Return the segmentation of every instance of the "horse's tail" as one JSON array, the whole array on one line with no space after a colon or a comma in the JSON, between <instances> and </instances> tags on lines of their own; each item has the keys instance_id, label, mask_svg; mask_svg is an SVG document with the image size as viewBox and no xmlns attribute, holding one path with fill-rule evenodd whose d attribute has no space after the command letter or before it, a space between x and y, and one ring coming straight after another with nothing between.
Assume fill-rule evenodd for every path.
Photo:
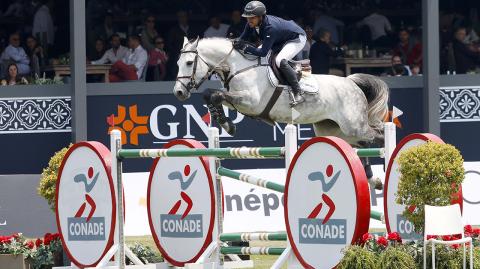
<instances>
[{"instance_id":1,"label":"horse's tail","mask_svg":"<svg viewBox=\"0 0 480 269\"><path fill-rule=\"evenodd\" d=\"M347 77L355 83L362 90L365 95L367 99L368 105L368 123L372 128L380 133L383 133L383 123L386 116L388 112L388 108L389 90L388 85L382 80L374 76L366 74L357 73Z\"/></svg>"}]
</instances>

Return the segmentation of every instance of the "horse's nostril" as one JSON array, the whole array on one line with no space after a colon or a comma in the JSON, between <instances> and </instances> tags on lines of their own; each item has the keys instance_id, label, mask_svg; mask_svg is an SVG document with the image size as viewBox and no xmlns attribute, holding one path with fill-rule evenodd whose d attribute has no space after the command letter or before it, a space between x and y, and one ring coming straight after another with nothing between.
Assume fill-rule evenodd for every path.
<instances>
[{"instance_id":1,"label":"horse's nostril","mask_svg":"<svg viewBox=\"0 0 480 269\"><path fill-rule=\"evenodd\" d=\"M177 96L182 96L183 94L183 92L181 91L177 91Z\"/></svg>"}]
</instances>

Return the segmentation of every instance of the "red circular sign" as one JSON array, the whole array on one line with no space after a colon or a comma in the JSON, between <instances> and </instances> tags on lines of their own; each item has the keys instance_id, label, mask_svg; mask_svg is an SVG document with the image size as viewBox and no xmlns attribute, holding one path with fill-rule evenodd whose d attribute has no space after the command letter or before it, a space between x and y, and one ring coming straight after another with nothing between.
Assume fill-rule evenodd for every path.
<instances>
[{"instance_id":1,"label":"red circular sign","mask_svg":"<svg viewBox=\"0 0 480 269\"><path fill-rule=\"evenodd\" d=\"M68 150L61 164L56 185L56 214L57 226L63 245L70 260L77 266L81 268L96 266L113 244L113 239L116 222L116 206L114 186L111 174L111 155L109 150L102 144L98 142L81 142L75 144Z\"/></svg>"},{"instance_id":2,"label":"red circular sign","mask_svg":"<svg viewBox=\"0 0 480 269\"><path fill-rule=\"evenodd\" d=\"M342 140L335 137L315 137L304 143L294 156L288 171L285 192L285 215L286 229L289 240L296 257L305 268L334 268L342 258L341 249L357 241L364 233L368 232L370 216L370 194L368 184L362 163L352 147Z\"/></svg>"},{"instance_id":3,"label":"red circular sign","mask_svg":"<svg viewBox=\"0 0 480 269\"><path fill-rule=\"evenodd\" d=\"M150 227L154 241L165 259L174 266L182 267L187 263L193 263L198 259L212 241L212 234L215 223L215 191L208 163L208 157L162 157L155 160L150 171L147 194L147 208ZM174 140L165 145L164 148L205 148L200 142L193 140Z\"/></svg>"},{"instance_id":4,"label":"red circular sign","mask_svg":"<svg viewBox=\"0 0 480 269\"><path fill-rule=\"evenodd\" d=\"M427 142L428 141L444 144L442 139L435 135L427 133L414 133L416 134L411 134L402 139L393 152L388 164L385 176L384 195L384 207L386 228L388 233L398 232L402 238L408 240L421 239L422 236L414 232L413 224L412 224L403 218L402 214L406 206L395 203L395 195L398 189L398 185L400 177L400 174L398 170L398 158L401 152L414 146L418 146ZM463 204L462 193L461 185L460 189L451 203L458 203L462 209Z\"/></svg>"}]
</instances>

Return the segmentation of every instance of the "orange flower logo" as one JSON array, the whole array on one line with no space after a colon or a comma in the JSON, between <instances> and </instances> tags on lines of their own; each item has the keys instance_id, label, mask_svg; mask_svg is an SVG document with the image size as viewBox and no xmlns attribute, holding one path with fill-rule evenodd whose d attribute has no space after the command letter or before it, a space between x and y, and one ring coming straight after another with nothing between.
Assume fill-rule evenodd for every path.
<instances>
[{"instance_id":1,"label":"orange flower logo","mask_svg":"<svg viewBox=\"0 0 480 269\"><path fill-rule=\"evenodd\" d=\"M110 126L108 132L114 129L121 131L122 145L127 144L138 145L138 136L141 135L147 134L149 133L148 129L146 125L148 121L148 116L138 116L137 105L129 106L128 111L128 120L127 117L127 111L125 106L121 106L119 105L117 109L117 116L113 115L107 117L107 122Z\"/></svg>"}]
</instances>

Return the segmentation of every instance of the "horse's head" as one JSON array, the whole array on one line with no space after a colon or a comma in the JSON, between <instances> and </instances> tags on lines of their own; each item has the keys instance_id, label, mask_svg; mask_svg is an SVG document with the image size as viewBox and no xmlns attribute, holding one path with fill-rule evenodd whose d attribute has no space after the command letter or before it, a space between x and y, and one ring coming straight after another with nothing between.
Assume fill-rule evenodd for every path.
<instances>
[{"instance_id":1,"label":"horse's head","mask_svg":"<svg viewBox=\"0 0 480 269\"><path fill-rule=\"evenodd\" d=\"M199 54L198 49L199 38L191 42L185 37L183 47L180 53L179 59L177 62L178 68L178 72L175 86L174 87L174 94L179 100L183 101L189 98L193 90L197 90L204 81L208 79L211 71L208 65L205 61Z\"/></svg>"}]
</instances>

